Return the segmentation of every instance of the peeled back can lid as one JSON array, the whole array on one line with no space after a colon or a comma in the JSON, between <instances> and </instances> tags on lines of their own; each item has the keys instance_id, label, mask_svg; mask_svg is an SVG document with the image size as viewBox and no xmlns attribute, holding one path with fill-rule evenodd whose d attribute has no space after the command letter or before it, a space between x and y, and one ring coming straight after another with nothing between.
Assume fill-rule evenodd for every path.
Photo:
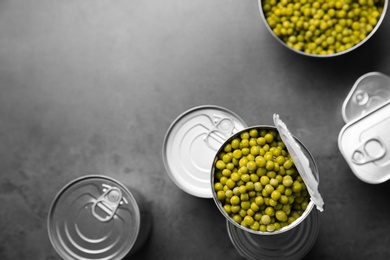
<instances>
[{"instance_id":1,"label":"peeled back can lid","mask_svg":"<svg viewBox=\"0 0 390 260\"><path fill-rule=\"evenodd\" d=\"M231 111L225 108L217 106L208 105L193 108L180 115L170 126L165 137L163 145L163 160L165 168L169 176L176 185L183 190L188 193L195 196L205 198L212 198L212 191L210 185L210 173L214 157L220 147L228 137L240 130L246 128L245 122L237 115Z\"/></svg>"},{"instance_id":2,"label":"peeled back can lid","mask_svg":"<svg viewBox=\"0 0 390 260\"><path fill-rule=\"evenodd\" d=\"M342 114L345 124L357 118L361 117L365 115L387 102L390 98L390 77L379 72L371 72L363 75L356 81L343 103L342 110Z\"/></svg>"},{"instance_id":3,"label":"peeled back can lid","mask_svg":"<svg viewBox=\"0 0 390 260\"><path fill-rule=\"evenodd\" d=\"M346 124L341 130L339 134L338 141L339 148L344 158L349 165L355 175L360 179L365 182L373 184L382 183L390 178L390 100L383 105L364 116L356 119Z\"/></svg>"},{"instance_id":4,"label":"peeled back can lid","mask_svg":"<svg viewBox=\"0 0 390 260\"><path fill-rule=\"evenodd\" d=\"M318 189L319 184L318 182L318 178L311 169L310 165L309 160L306 156L302 150L300 146L294 139L284 122L280 119L278 114L274 114L274 123L279 133L282 140L286 146L288 151L290 154L299 173L307 187L311 198L318 210L322 212L324 208L324 202L320 193Z\"/></svg>"},{"instance_id":5,"label":"peeled back can lid","mask_svg":"<svg viewBox=\"0 0 390 260\"><path fill-rule=\"evenodd\" d=\"M58 193L51 206L48 218L48 230L50 239L53 246L59 255L65 259L121 259L128 254L137 239L140 226L140 213L139 208L135 199L129 190L123 185L117 181L105 176L86 176L77 179L69 183Z\"/></svg>"}]
</instances>

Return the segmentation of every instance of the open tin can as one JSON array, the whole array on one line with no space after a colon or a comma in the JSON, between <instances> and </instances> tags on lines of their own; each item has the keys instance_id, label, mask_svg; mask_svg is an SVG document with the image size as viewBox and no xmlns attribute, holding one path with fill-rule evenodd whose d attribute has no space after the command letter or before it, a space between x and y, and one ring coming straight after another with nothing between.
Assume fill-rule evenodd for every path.
<instances>
[{"instance_id":1,"label":"open tin can","mask_svg":"<svg viewBox=\"0 0 390 260\"><path fill-rule=\"evenodd\" d=\"M50 209L47 222L50 241L57 252L63 259L105 259L110 260L121 259L134 253L144 244L150 232L151 226L151 217L144 205L142 196L135 189L130 190L119 182L110 177L93 175L79 178L69 183L58 193L53 202Z\"/></svg>"},{"instance_id":2,"label":"open tin can","mask_svg":"<svg viewBox=\"0 0 390 260\"><path fill-rule=\"evenodd\" d=\"M390 78L383 74L376 72L372 72L364 75L358 79L344 102L343 107L342 114L346 124L341 130L339 134L338 141L339 148L341 153L355 175L362 181L372 184L376 184L384 182L390 179L390 98Z\"/></svg>"},{"instance_id":3,"label":"open tin can","mask_svg":"<svg viewBox=\"0 0 390 260\"><path fill-rule=\"evenodd\" d=\"M218 197L214 189L213 192L213 198L218 208L227 221L227 228L229 236L236 250L244 257L251 260L270 259L300 259L309 252L316 240L319 230L319 220L317 210L313 210L316 206L319 211L323 210L324 203L318 189L318 169L312 156L306 147L296 138L291 135L286 126L280 119L278 115L274 115L275 127L262 125L249 127L231 136L224 144L217 153L211 173L211 184L214 188L216 168L215 167L219 155L223 150L225 145L241 135L244 132L248 132L252 129L263 130L276 130L280 135L296 165L298 172L307 186L307 189L310 195L310 202L300 217L293 222L278 230L268 232L253 230L238 223L227 213Z\"/></svg>"},{"instance_id":4,"label":"open tin can","mask_svg":"<svg viewBox=\"0 0 390 260\"><path fill-rule=\"evenodd\" d=\"M296 138L291 135L286 126L280 119L278 115L274 115L274 120L276 127L259 125L260 126L252 126L238 132L233 135L220 147L214 160L211 172L211 186L214 187L216 170L215 164L219 158L217 157L223 150L225 145L229 143L234 139L240 136L244 132L248 132L252 129L257 129L276 130L281 137L296 166L299 173L307 187L307 189L310 195L310 202L301 216L292 223L287 226L272 232L267 232L255 231L242 226L234 221L224 209L222 203L218 199L215 189L213 187L213 198L218 208L228 221L235 226L247 232L259 235L274 235L286 232L299 225L310 213L315 206L321 211L323 211L324 202L318 190L319 175L317 166L311 154L305 146Z\"/></svg>"}]
</instances>

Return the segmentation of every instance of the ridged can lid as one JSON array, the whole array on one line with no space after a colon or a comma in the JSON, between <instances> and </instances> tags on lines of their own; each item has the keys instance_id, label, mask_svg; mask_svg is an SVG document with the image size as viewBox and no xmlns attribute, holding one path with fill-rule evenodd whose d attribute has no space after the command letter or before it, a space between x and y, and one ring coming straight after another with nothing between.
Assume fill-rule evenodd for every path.
<instances>
[{"instance_id":1,"label":"ridged can lid","mask_svg":"<svg viewBox=\"0 0 390 260\"><path fill-rule=\"evenodd\" d=\"M363 75L356 81L343 103L342 108L342 116L346 124L347 123L363 116L369 113L378 107L390 100L390 77L382 73L378 72L371 72Z\"/></svg>"},{"instance_id":2,"label":"ridged can lid","mask_svg":"<svg viewBox=\"0 0 390 260\"><path fill-rule=\"evenodd\" d=\"M339 134L338 141L339 148L344 158L356 176L363 181L372 184L382 183L390 179L390 100L384 104L362 117L356 119L346 124L341 130Z\"/></svg>"},{"instance_id":3,"label":"ridged can lid","mask_svg":"<svg viewBox=\"0 0 390 260\"><path fill-rule=\"evenodd\" d=\"M140 212L136 200L129 190L119 182L106 176L98 176L92 175L79 178L69 183L58 193L53 202L50 209L48 219L48 227L49 237L53 246L59 255L65 259L121 259L129 253L137 239L140 227Z\"/></svg>"},{"instance_id":4,"label":"ridged can lid","mask_svg":"<svg viewBox=\"0 0 390 260\"><path fill-rule=\"evenodd\" d=\"M175 119L169 128L164 139L162 155L165 168L169 176L176 185L187 193L197 197L208 198L212 198L212 192L210 182L210 173L214 157L220 147L226 139L236 132L245 128L246 124L240 117L228 109L218 106L206 105L208 106L199 106L188 110Z\"/></svg>"}]
</instances>

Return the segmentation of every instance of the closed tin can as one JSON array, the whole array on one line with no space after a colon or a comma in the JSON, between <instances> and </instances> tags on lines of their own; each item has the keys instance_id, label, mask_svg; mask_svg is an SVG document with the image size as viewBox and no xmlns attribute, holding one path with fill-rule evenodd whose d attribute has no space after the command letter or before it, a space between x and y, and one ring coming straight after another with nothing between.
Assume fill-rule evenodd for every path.
<instances>
[{"instance_id":1,"label":"closed tin can","mask_svg":"<svg viewBox=\"0 0 390 260\"><path fill-rule=\"evenodd\" d=\"M378 72L371 72L363 75L355 82L349 93L343 103L342 108L342 116L346 124L347 123L358 118L364 116L385 103L390 99L390 77L382 73Z\"/></svg>"},{"instance_id":2,"label":"closed tin can","mask_svg":"<svg viewBox=\"0 0 390 260\"><path fill-rule=\"evenodd\" d=\"M210 187L210 172L213 159L217 151L227 138L236 132L246 127L245 122L237 115L228 109L218 106L208 105L193 108L186 111L176 118L169 128L164 139L162 152L162 156L165 168L169 176L176 185L184 191L194 196L204 198L212 198L212 191Z\"/></svg>"},{"instance_id":3,"label":"closed tin can","mask_svg":"<svg viewBox=\"0 0 390 260\"><path fill-rule=\"evenodd\" d=\"M378 107L369 113L346 124L341 130L339 134L338 141L339 148L344 158L355 175L362 181L372 184L377 184L387 181L390 177L390 119L390 101L386 101L382 106Z\"/></svg>"},{"instance_id":4,"label":"closed tin can","mask_svg":"<svg viewBox=\"0 0 390 260\"><path fill-rule=\"evenodd\" d=\"M53 246L59 255L64 259L121 259L136 252L143 244L150 233L151 225L151 216L143 206L144 205L142 196L136 190L131 191L121 183L111 178L104 176L98 176L92 175L79 178L66 185L56 196L51 206L48 217L48 229L49 237Z\"/></svg>"}]
</instances>

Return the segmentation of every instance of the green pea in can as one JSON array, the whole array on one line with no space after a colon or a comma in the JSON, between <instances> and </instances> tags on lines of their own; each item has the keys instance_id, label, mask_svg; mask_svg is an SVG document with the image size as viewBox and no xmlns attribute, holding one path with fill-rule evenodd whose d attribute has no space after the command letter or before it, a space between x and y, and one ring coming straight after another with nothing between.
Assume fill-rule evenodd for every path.
<instances>
[{"instance_id":1,"label":"green pea in can","mask_svg":"<svg viewBox=\"0 0 390 260\"><path fill-rule=\"evenodd\" d=\"M318 189L319 179L318 169L313 157L306 147L296 138L291 134L282 120L275 113L274 118L275 126L262 125L249 127L236 133L226 140L217 153L211 171L211 185L213 192L213 198L217 207L226 219L227 230L232 243L240 255L250 260L279 259L295 260L303 257L310 251L316 240L319 232L319 220L318 211L323 211L324 207L324 202ZM215 166L225 146L245 132L249 132L253 129L276 130L279 134L293 160L296 167L310 195L310 201L307 207L302 213L302 215L286 226L274 231L266 231L254 230L248 227L245 227L235 221L224 208L222 203L218 198L217 193L214 188L215 182L215 177L218 171Z\"/></svg>"},{"instance_id":2,"label":"green pea in can","mask_svg":"<svg viewBox=\"0 0 390 260\"><path fill-rule=\"evenodd\" d=\"M134 189L130 190L118 181L106 176L92 175L79 178L67 184L56 196L51 206L48 217L48 233L51 243L58 254L64 259L105 259L109 260L120 259L133 254L144 244L151 230L151 216L148 212L142 196Z\"/></svg>"}]
</instances>

